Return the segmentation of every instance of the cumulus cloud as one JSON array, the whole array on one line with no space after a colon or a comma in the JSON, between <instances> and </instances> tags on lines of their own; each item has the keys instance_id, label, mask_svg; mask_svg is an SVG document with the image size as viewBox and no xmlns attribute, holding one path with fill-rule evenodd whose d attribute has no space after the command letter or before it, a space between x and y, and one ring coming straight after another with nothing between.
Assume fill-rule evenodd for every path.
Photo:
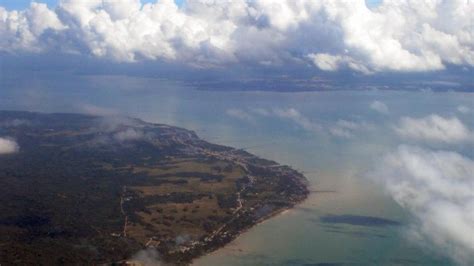
<instances>
[{"instance_id":1,"label":"cumulus cloud","mask_svg":"<svg viewBox=\"0 0 474 266\"><path fill-rule=\"evenodd\" d=\"M395 126L395 130L400 136L416 140L422 140L434 142L456 143L473 141L474 133L468 128L456 117L445 118L438 115L433 114L426 117L419 118L403 117L400 120L397 126Z\"/></svg>"},{"instance_id":2,"label":"cumulus cloud","mask_svg":"<svg viewBox=\"0 0 474 266\"><path fill-rule=\"evenodd\" d=\"M62 0L53 11L43 4L33 3L28 9L21 11L9 11L0 7L0 50L13 53L59 51L66 53L84 54L124 62L151 60L178 61L201 67L219 66L227 64L246 63L269 65L283 65L287 63L311 63L322 70L331 72L345 67L366 74L380 71L426 71L443 69L448 64L474 66L472 19L474 3L462 0L444 1L385 1L376 8L368 9L364 1L260 0L211 1L205 0L187 1L181 9L171 0L163 0L152 3L141 4L140 0L111 1L107 0Z\"/></svg>"},{"instance_id":3,"label":"cumulus cloud","mask_svg":"<svg viewBox=\"0 0 474 266\"><path fill-rule=\"evenodd\" d=\"M57 14L52 10L48 9L47 4L32 2L29 8L23 11L8 11L0 6L0 34L2 37L0 40L0 50L7 51L17 50L31 52L38 52L50 49L50 45L56 46L58 39L49 39L48 34L63 31L67 28L60 20ZM49 43L50 40L54 43Z\"/></svg>"},{"instance_id":4,"label":"cumulus cloud","mask_svg":"<svg viewBox=\"0 0 474 266\"><path fill-rule=\"evenodd\" d=\"M0 155L3 154L8 154L15 153L19 151L19 146L16 141L13 140L9 138L0 137Z\"/></svg>"},{"instance_id":5,"label":"cumulus cloud","mask_svg":"<svg viewBox=\"0 0 474 266\"><path fill-rule=\"evenodd\" d=\"M375 177L384 184L387 190L398 204L410 211L417 220L411 227L412 238L435 244L440 250L461 264L470 265L474 263L474 221L474 161L455 152L426 150L418 147L402 145L395 151L385 156L374 173Z\"/></svg>"},{"instance_id":6,"label":"cumulus cloud","mask_svg":"<svg viewBox=\"0 0 474 266\"><path fill-rule=\"evenodd\" d=\"M389 112L389 110L386 104L380 101L376 100L370 104L370 107L371 109L383 114L388 114Z\"/></svg>"}]
</instances>

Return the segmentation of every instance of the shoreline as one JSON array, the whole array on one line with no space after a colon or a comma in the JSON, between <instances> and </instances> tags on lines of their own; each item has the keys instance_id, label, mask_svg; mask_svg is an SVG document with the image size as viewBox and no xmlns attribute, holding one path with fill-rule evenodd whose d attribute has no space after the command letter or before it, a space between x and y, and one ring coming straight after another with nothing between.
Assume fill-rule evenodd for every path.
<instances>
[{"instance_id":1,"label":"shoreline","mask_svg":"<svg viewBox=\"0 0 474 266\"><path fill-rule=\"evenodd\" d=\"M256 223L239 231L230 241L221 246L217 247L216 248L198 256L194 258L187 264L185 265L193 265L193 262L196 260L212 254L222 250L225 247L249 231L253 228L259 225L263 224L273 218L284 214L295 208L296 206L301 204L305 202L308 198L308 196L310 193L308 189L308 193L304 199L295 203L295 204L290 207L288 207L276 210L265 216L260 218Z\"/></svg>"},{"instance_id":2,"label":"shoreline","mask_svg":"<svg viewBox=\"0 0 474 266\"><path fill-rule=\"evenodd\" d=\"M180 254L189 259L179 260L175 262L179 265L191 265L197 259L217 251L224 247L252 228L272 218L282 214L307 200L311 193L309 181L302 173L288 166L264 159L242 150L244 155L232 156L230 157L224 156L225 159L235 162L242 166L250 176L252 171L250 166L256 166L255 162L249 162L254 159L264 160L272 164L256 167L261 167L271 171L275 169L284 169L283 172L278 171L273 173L277 176L280 175L286 176L289 186L297 189L298 193L293 194L293 198L288 198L287 206L279 206L278 202L272 203L266 203L273 205L275 209L255 220L253 223L236 225L238 226L244 226L236 231L228 230L217 229L221 231L210 239L205 239L197 245ZM248 215L257 215L258 210L252 210L251 212L245 211L239 214L243 216ZM220 154L206 154L209 155L219 157ZM232 220L225 225L232 226L230 222L236 222ZM197 248L201 248L201 251L196 252ZM233 151L237 149L230 147ZM263 208L266 206L259 206Z\"/></svg>"}]
</instances>

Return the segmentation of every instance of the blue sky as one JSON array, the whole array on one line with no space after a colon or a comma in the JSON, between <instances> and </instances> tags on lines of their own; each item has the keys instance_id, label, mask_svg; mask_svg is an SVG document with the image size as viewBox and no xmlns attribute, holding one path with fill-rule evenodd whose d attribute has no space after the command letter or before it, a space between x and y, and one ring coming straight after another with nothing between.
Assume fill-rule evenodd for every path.
<instances>
[{"instance_id":1,"label":"blue sky","mask_svg":"<svg viewBox=\"0 0 474 266\"><path fill-rule=\"evenodd\" d=\"M2 6L9 10L21 10L27 8L30 4L31 0L0 0L0 6ZM60 0L37 0L34 2L45 3L51 8L56 6L59 1ZM175 0L175 1L178 5L182 5L182 3L186 0ZM142 3L154 2L157 0L141 0Z\"/></svg>"},{"instance_id":2,"label":"blue sky","mask_svg":"<svg viewBox=\"0 0 474 266\"><path fill-rule=\"evenodd\" d=\"M20 10L24 9L28 7L31 1L32 0L0 0L0 6L2 6L8 9L9 10ZM45 3L51 8L57 5L58 0L36 0L36 2ZM384 0L365 0L366 4L370 7L372 7L376 6L382 2ZM175 1L178 5L182 5L185 0L175 0ZM143 3L154 2L157 0L141 0Z\"/></svg>"}]
</instances>

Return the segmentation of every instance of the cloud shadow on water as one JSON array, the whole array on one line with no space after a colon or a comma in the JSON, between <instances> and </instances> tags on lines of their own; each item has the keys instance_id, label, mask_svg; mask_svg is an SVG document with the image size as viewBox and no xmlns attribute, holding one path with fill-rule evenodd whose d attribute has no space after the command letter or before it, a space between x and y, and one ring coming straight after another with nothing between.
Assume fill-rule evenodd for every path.
<instances>
[{"instance_id":1,"label":"cloud shadow on water","mask_svg":"<svg viewBox=\"0 0 474 266\"><path fill-rule=\"evenodd\" d=\"M402 224L397 221L384 218L376 217L372 216L368 216L352 215L345 214L343 215L327 215L320 217L320 222L328 224L345 224L361 226L372 226L376 227L393 226L399 226Z\"/></svg>"}]
</instances>

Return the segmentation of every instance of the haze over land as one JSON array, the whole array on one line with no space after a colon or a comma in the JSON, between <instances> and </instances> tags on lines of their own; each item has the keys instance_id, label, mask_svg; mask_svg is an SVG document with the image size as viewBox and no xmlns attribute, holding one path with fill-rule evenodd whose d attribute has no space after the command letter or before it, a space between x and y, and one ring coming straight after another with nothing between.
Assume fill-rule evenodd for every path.
<instances>
[{"instance_id":1,"label":"haze over land","mask_svg":"<svg viewBox=\"0 0 474 266\"><path fill-rule=\"evenodd\" d=\"M314 192L300 208L255 227L225 248L195 263L257 264L368 263L389 264L402 263L471 265L474 254L474 152L474 63L473 2L461 0L429 1L366 1L314 1L163 1L51 1L21 5L16 1L2 0L0 10L0 109L134 116L148 121L177 125L194 130L206 140L249 150L259 156L293 166L305 173ZM22 151L21 145L11 135L0 135L0 156L10 156ZM116 137L123 140L141 138L140 132L128 131Z\"/></svg>"}]
</instances>

